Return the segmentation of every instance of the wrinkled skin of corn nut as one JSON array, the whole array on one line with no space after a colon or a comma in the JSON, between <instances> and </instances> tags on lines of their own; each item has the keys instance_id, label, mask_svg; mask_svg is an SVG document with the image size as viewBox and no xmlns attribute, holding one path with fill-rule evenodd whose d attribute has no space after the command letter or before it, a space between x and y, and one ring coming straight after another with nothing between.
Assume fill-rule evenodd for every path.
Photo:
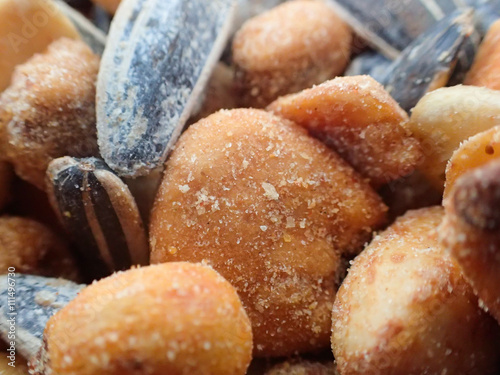
<instances>
[{"instance_id":1,"label":"wrinkled skin of corn nut","mask_svg":"<svg viewBox=\"0 0 500 375\"><path fill-rule=\"evenodd\" d=\"M334 77L343 72L349 60L352 36L351 31L328 5L320 1L295 0L285 3L246 22L236 35L233 42L233 59L236 67L235 84L241 100L240 106L262 108L280 96L296 92Z\"/></svg>"},{"instance_id":2,"label":"wrinkled skin of corn nut","mask_svg":"<svg viewBox=\"0 0 500 375\"><path fill-rule=\"evenodd\" d=\"M0 128L4 142L6 157L13 165L17 175L43 190L45 172L50 161L55 158L68 155L81 157L95 155L98 151L97 146L95 120L95 84L100 61L83 42L63 38L51 44L43 54L37 54L25 63L16 68L11 85L0 95Z\"/></svg>"}]
</instances>

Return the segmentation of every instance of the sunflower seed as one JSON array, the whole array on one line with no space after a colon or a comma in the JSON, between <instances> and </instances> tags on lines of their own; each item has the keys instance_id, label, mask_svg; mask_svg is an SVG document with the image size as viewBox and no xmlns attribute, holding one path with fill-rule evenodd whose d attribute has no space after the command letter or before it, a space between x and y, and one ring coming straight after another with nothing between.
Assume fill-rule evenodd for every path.
<instances>
[{"instance_id":1,"label":"sunflower seed","mask_svg":"<svg viewBox=\"0 0 500 375\"><path fill-rule=\"evenodd\" d=\"M9 280L15 280L15 287L16 293L15 304L7 303L10 299L8 277L0 277L0 298L2 302L0 306L0 337L7 342L13 341L9 337L11 322L15 321L16 335L16 348L22 356L28 359L35 355L42 345L43 332L49 318L73 299L84 286L62 279L56 279L30 275L17 274Z\"/></svg>"},{"instance_id":2,"label":"sunflower seed","mask_svg":"<svg viewBox=\"0 0 500 375\"><path fill-rule=\"evenodd\" d=\"M446 85L450 78L456 65L459 54L467 40L474 33L473 14L472 8L457 10L439 22L407 47L401 55L392 64L388 69L387 78L384 83L387 90L398 102L403 109L410 111L424 94L435 89Z\"/></svg>"},{"instance_id":3,"label":"sunflower seed","mask_svg":"<svg viewBox=\"0 0 500 375\"><path fill-rule=\"evenodd\" d=\"M109 40L103 56L97 87L97 121L99 144L102 155L110 167L122 176L134 177L148 174L150 170L162 165L181 132L228 39L235 8L235 0L125 0L119 8L111 25Z\"/></svg>"},{"instance_id":4,"label":"sunflower seed","mask_svg":"<svg viewBox=\"0 0 500 375\"><path fill-rule=\"evenodd\" d=\"M482 36L484 36L490 27L496 20L500 19L500 1L496 0L464 0L468 6L473 7L476 11L475 16L478 29Z\"/></svg>"},{"instance_id":5,"label":"sunflower seed","mask_svg":"<svg viewBox=\"0 0 500 375\"><path fill-rule=\"evenodd\" d=\"M79 251L76 255L84 266L83 270L89 280L106 276L115 271L128 269L133 265L146 265L149 261L149 252L147 240L140 215L135 201L128 188L105 164L102 160L95 158L77 159L69 157L64 157L52 161L47 171L47 190L53 206L66 229L73 239Z\"/></svg>"},{"instance_id":6,"label":"sunflower seed","mask_svg":"<svg viewBox=\"0 0 500 375\"><path fill-rule=\"evenodd\" d=\"M391 65L392 61L381 54L377 52L373 51L368 51L360 54L360 55L353 59L350 65L346 70L345 75L348 76L369 75L373 78L379 82L384 82L388 67Z\"/></svg>"},{"instance_id":7,"label":"sunflower seed","mask_svg":"<svg viewBox=\"0 0 500 375\"><path fill-rule=\"evenodd\" d=\"M397 58L400 52L426 30L454 10L465 5L463 0L372 0L367 7L367 0L329 0L339 14L361 36L385 55L392 59Z\"/></svg>"}]
</instances>

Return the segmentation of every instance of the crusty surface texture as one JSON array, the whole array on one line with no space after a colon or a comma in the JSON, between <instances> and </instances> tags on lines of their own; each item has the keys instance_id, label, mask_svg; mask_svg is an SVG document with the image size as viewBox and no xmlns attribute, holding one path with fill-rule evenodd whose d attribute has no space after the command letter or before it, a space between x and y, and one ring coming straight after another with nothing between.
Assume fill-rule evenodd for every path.
<instances>
[{"instance_id":1,"label":"crusty surface texture","mask_svg":"<svg viewBox=\"0 0 500 375\"><path fill-rule=\"evenodd\" d=\"M444 200L446 200L452 190L458 178L469 171L500 158L500 125L475 135L471 137L466 141L462 143L458 149L454 152L447 166L446 173L446 180L444 194Z\"/></svg>"},{"instance_id":2,"label":"crusty surface texture","mask_svg":"<svg viewBox=\"0 0 500 375\"><path fill-rule=\"evenodd\" d=\"M251 359L252 337L250 322L233 287L215 271L205 266L186 263L169 263L130 270L115 274L89 286L64 308L49 320L44 333L45 346L40 356L42 360L34 374L81 375L193 375L244 375Z\"/></svg>"},{"instance_id":3,"label":"crusty surface texture","mask_svg":"<svg viewBox=\"0 0 500 375\"><path fill-rule=\"evenodd\" d=\"M440 236L441 240L453 257L461 266L465 275L481 300L482 305L500 322L500 293L499 289L500 281L500 158L480 167L470 170L457 179L444 202L446 213L445 218L440 228Z\"/></svg>"},{"instance_id":4,"label":"crusty surface texture","mask_svg":"<svg viewBox=\"0 0 500 375\"><path fill-rule=\"evenodd\" d=\"M425 95L412 111L409 127L414 137L420 141L424 154L424 161L418 168L433 185L437 189L443 192L445 181L445 174L446 166L453 153L460 145L464 141L474 135L491 128L500 125L500 91L480 87L468 86L456 86L438 89Z\"/></svg>"},{"instance_id":5,"label":"crusty surface texture","mask_svg":"<svg viewBox=\"0 0 500 375\"><path fill-rule=\"evenodd\" d=\"M81 157L97 155L97 146L95 120L95 84L100 60L83 42L62 38L51 44L43 54L37 54L25 63L16 68L11 85L0 95L0 131L5 144L6 159L14 165L16 174L43 190L45 172L49 162L56 157L71 156Z\"/></svg>"},{"instance_id":6,"label":"crusty surface texture","mask_svg":"<svg viewBox=\"0 0 500 375\"><path fill-rule=\"evenodd\" d=\"M312 0L296 0L289 1L247 21L235 36L233 43L233 58L236 68L236 85L241 97L241 105L260 108L264 107L279 96L296 92L329 79L343 72L349 60L352 36L351 31L326 2Z\"/></svg>"},{"instance_id":7,"label":"crusty surface texture","mask_svg":"<svg viewBox=\"0 0 500 375\"><path fill-rule=\"evenodd\" d=\"M464 81L465 85L481 86L496 90L500 90L500 20L494 23L490 28L481 44L476 56L473 64Z\"/></svg>"},{"instance_id":8,"label":"crusty surface texture","mask_svg":"<svg viewBox=\"0 0 500 375\"><path fill-rule=\"evenodd\" d=\"M339 371L342 375L363 374L383 375L396 374L407 375L436 374L496 374L499 369L498 346L500 342L500 329L494 320L479 307L477 298L463 276L459 267L448 255L439 242L436 229L443 218L443 210L440 206L420 210L410 211L377 237L355 260L337 295L333 311L333 326L332 345Z\"/></svg>"},{"instance_id":9,"label":"crusty surface texture","mask_svg":"<svg viewBox=\"0 0 500 375\"><path fill-rule=\"evenodd\" d=\"M16 272L54 277L60 277L77 281L80 277L74 260L70 254L66 244L54 233L48 228L39 222L29 219L17 217L0 216L0 268L1 272L6 273L9 267L15 267Z\"/></svg>"},{"instance_id":10,"label":"crusty surface texture","mask_svg":"<svg viewBox=\"0 0 500 375\"><path fill-rule=\"evenodd\" d=\"M304 128L260 110L239 109L230 111L221 111L191 126L183 135L166 165L166 172L152 212L150 232L153 263L175 261L207 261L236 287L253 324L256 354L260 356L277 356L319 349L328 345L330 326L329 321L337 284L343 271L342 255L356 253L370 237L372 228L384 223L386 208L377 195L339 156L318 141L308 136Z\"/></svg>"},{"instance_id":11,"label":"crusty surface texture","mask_svg":"<svg viewBox=\"0 0 500 375\"><path fill-rule=\"evenodd\" d=\"M369 179L374 186L378 187L413 171L422 158L422 152L418 141L411 137L407 128L408 116L378 82L368 76L354 76L352 77L339 77L304 91L279 98L268 106L269 110L304 127L315 136L334 149L356 169L360 174Z\"/></svg>"}]
</instances>

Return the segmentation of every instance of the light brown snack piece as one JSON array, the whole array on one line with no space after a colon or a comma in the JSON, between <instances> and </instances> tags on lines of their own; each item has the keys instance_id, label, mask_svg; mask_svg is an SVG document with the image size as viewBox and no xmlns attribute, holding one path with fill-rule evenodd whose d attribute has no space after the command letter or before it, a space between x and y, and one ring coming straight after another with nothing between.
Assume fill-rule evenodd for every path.
<instances>
[{"instance_id":1,"label":"light brown snack piece","mask_svg":"<svg viewBox=\"0 0 500 375\"><path fill-rule=\"evenodd\" d=\"M407 115L378 82L368 76L338 77L337 78L298 93L279 98L268 106L269 110L280 116L295 122L304 127L314 135L336 151L346 160L363 176L370 179L373 186L378 187L413 171L422 158L422 153L418 141L411 137L406 125L409 119Z\"/></svg>"},{"instance_id":2,"label":"light brown snack piece","mask_svg":"<svg viewBox=\"0 0 500 375\"><path fill-rule=\"evenodd\" d=\"M45 344L36 360L30 362L35 375L45 374L72 375L135 375L139 374L158 375L173 374L244 375L251 359L252 337L250 322L233 287L215 271L203 265L184 263L168 263L121 272L97 282L86 288L69 304L50 319L44 332Z\"/></svg>"},{"instance_id":3,"label":"light brown snack piece","mask_svg":"<svg viewBox=\"0 0 500 375\"><path fill-rule=\"evenodd\" d=\"M500 368L498 349L500 342L500 329L494 320L479 307L478 300L463 275L457 263L450 258L439 242L436 229L443 217L443 210L440 206L409 212L377 237L355 260L337 295L333 311L333 324L332 347L339 371L342 375L365 374L377 375L394 374L418 375L425 374L496 374Z\"/></svg>"},{"instance_id":4,"label":"light brown snack piece","mask_svg":"<svg viewBox=\"0 0 500 375\"><path fill-rule=\"evenodd\" d=\"M453 189L457 179L468 171L489 163L494 160L500 158L500 125L478 134L477 134L461 144L459 148L454 152L447 166L446 173L446 180L444 196L445 201Z\"/></svg>"},{"instance_id":5,"label":"light brown snack piece","mask_svg":"<svg viewBox=\"0 0 500 375\"><path fill-rule=\"evenodd\" d=\"M500 90L500 20L494 23L490 28L480 46L475 58L474 62L465 79L464 84L469 85L485 87L496 90Z\"/></svg>"},{"instance_id":6,"label":"light brown snack piece","mask_svg":"<svg viewBox=\"0 0 500 375\"><path fill-rule=\"evenodd\" d=\"M232 283L238 291L252 322L255 341L255 353L259 356L278 356L320 349L328 345L331 309L337 285L344 270L343 255L357 253L370 237L372 229L384 223L386 208L372 189L336 154L318 141L308 136L306 131L297 125L261 110L240 109L219 112L193 125L184 133L166 165L166 172L152 212L150 229L152 262L186 261L199 262L205 260Z\"/></svg>"},{"instance_id":7,"label":"light brown snack piece","mask_svg":"<svg viewBox=\"0 0 500 375\"><path fill-rule=\"evenodd\" d=\"M233 43L233 58L236 68L235 84L241 95L241 105L262 108L280 96L301 90L341 74L349 61L352 37L350 28L340 19L332 8L322 1L306 0L289 1L247 21L235 36Z\"/></svg>"},{"instance_id":8,"label":"light brown snack piece","mask_svg":"<svg viewBox=\"0 0 500 375\"><path fill-rule=\"evenodd\" d=\"M45 173L48 164L52 159L62 156L76 156L80 157L91 156L98 152L97 147L95 120L95 83L99 66L99 59L83 42L62 38L51 44L45 53L35 55L24 64L17 67L10 86L0 95L0 131L3 135L6 157L14 166L16 174L43 190Z\"/></svg>"},{"instance_id":9,"label":"light brown snack piece","mask_svg":"<svg viewBox=\"0 0 500 375\"><path fill-rule=\"evenodd\" d=\"M455 86L436 90L424 96L413 110L409 125L414 137L420 141L424 152L424 161L418 168L433 185L436 189L443 191L445 180L445 172L446 166L454 151L459 147L460 143L472 136L500 124L500 91L471 86Z\"/></svg>"},{"instance_id":10,"label":"light brown snack piece","mask_svg":"<svg viewBox=\"0 0 500 375\"><path fill-rule=\"evenodd\" d=\"M339 375L334 364L333 361L330 363L314 362L303 360L288 360L284 362L273 367L264 373L264 375Z\"/></svg>"},{"instance_id":11,"label":"light brown snack piece","mask_svg":"<svg viewBox=\"0 0 500 375\"><path fill-rule=\"evenodd\" d=\"M444 203L446 212L445 218L440 228L440 239L451 255L460 265L466 277L473 287L482 302L483 306L500 322L500 292L498 287L500 282L500 158L485 165L467 172L456 180L453 187Z\"/></svg>"},{"instance_id":12,"label":"light brown snack piece","mask_svg":"<svg viewBox=\"0 0 500 375\"><path fill-rule=\"evenodd\" d=\"M9 86L12 75L16 66L25 62L36 53L42 52L54 41L62 37L66 37L74 39L80 39L78 32L69 19L63 14L52 0L0 0L0 44L1 48L0 71L0 93Z\"/></svg>"},{"instance_id":13,"label":"light brown snack piece","mask_svg":"<svg viewBox=\"0 0 500 375\"><path fill-rule=\"evenodd\" d=\"M48 228L39 222L29 219L17 217L0 216L0 269L2 273L6 273L9 267L15 267L16 272L46 276L59 277L77 281L79 280L79 274L75 262L70 253L65 242Z\"/></svg>"},{"instance_id":14,"label":"light brown snack piece","mask_svg":"<svg viewBox=\"0 0 500 375\"><path fill-rule=\"evenodd\" d=\"M11 166L8 163L0 161L0 213L8 201L10 197L11 193L11 187L13 175Z\"/></svg>"}]
</instances>

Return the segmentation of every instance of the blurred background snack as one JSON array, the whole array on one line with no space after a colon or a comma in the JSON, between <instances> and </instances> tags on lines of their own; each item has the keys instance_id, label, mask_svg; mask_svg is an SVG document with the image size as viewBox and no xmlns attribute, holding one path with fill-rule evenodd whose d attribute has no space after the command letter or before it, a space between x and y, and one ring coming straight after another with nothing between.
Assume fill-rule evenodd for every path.
<instances>
[{"instance_id":1,"label":"blurred background snack","mask_svg":"<svg viewBox=\"0 0 500 375\"><path fill-rule=\"evenodd\" d=\"M279 96L296 92L342 74L349 60L352 35L350 29L327 3L314 0L292 0L276 7L247 21L237 33L233 42L233 60L236 67L235 84L241 96L241 106L263 108Z\"/></svg>"}]
</instances>

